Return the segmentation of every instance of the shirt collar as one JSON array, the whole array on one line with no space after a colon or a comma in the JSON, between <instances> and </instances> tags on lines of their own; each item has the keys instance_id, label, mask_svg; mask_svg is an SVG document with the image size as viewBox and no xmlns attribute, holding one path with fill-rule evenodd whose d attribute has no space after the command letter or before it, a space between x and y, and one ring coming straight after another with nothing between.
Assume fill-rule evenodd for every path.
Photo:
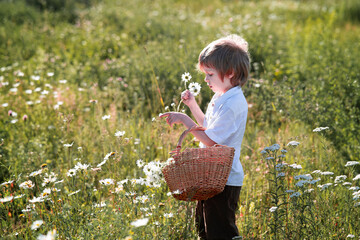
<instances>
[{"instance_id":1,"label":"shirt collar","mask_svg":"<svg viewBox=\"0 0 360 240\"><path fill-rule=\"evenodd\" d=\"M214 99L214 104L217 106L219 106L223 104L226 100L235 95L239 93L240 91L241 93L241 88L240 86L236 86L232 88L227 91L222 95L221 96L217 96L215 100Z\"/></svg>"}]
</instances>

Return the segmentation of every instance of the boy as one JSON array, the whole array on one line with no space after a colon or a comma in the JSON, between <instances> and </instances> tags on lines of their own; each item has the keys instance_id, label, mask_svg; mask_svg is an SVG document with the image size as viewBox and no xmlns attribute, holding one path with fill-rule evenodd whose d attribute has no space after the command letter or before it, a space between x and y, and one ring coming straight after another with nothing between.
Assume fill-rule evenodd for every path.
<instances>
[{"instance_id":1,"label":"boy","mask_svg":"<svg viewBox=\"0 0 360 240\"><path fill-rule=\"evenodd\" d=\"M244 135L247 117L248 107L247 103L241 88L247 81L250 69L250 60L247 43L244 39L236 35L231 35L216 40L203 49L199 56L198 63L198 69L205 73L205 81L212 91L215 93L207 108L206 114L204 114L195 100L194 96L187 90L183 92L181 96L183 101L190 109L198 124L195 123L190 117L183 113L173 112L164 113L159 117L166 117L167 123L171 126L174 124L180 123L189 128L197 125L204 127L206 131L196 131L191 133L200 141L200 147L211 146L215 144L225 145L235 148L233 163L229 178L223 192L209 199L202 201L198 201L196 212L196 224L200 239L230 239L239 235L235 220L235 213L238 206L238 201L244 176L243 168L239 160L242 140Z\"/></svg>"}]
</instances>

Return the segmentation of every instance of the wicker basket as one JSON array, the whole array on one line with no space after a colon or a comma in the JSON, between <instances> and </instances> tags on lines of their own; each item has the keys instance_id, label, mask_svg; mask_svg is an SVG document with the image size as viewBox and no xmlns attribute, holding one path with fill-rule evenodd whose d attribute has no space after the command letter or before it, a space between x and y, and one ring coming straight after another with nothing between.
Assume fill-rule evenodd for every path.
<instances>
[{"instance_id":1,"label":"wicker basket","mask_svg":"<svg viewBox=\"0 0 360 240\"><path fill-rule=\"evenodd\" d=\"M182 141L189 132L203 130L202 128L196 127L184 131L179 140L176 150L172 151L174 161L162 169L163 175L174 198L185 201L204 200L210 198L223 191L229 176L232 165L234 154L234 148L221 145L217 145L205 148L189 148L180 153Z\"/></svg>"}]
</instances>

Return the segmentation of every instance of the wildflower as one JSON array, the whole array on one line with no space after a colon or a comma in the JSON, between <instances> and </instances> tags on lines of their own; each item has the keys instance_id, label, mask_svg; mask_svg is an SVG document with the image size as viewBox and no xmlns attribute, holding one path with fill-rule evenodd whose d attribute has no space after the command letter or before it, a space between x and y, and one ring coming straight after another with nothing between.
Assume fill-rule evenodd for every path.
<instances>
[{"instance_id":1,"label":"wildflower","mask_svg":"<svg viewBox=\"0 0 360 240\"><path fill-rule=\"evenodd\" d=\"M29 117L25 114L22 119L24 121L26 121L28 118Z\"/></svg>"},{"instance_id":2,"label":"wildflower","mask_svg":"<svg viewBox=\"0 0 360 240\"><path fill-rule=\"evenodd\" d=\"M33 222L31 226L31 229L34 230L38 229L44 222L42 221L44 220L37 220Z\"/></svg>"},{"instance_id":3,"label":"wildflower","mask_svg":"<svg viewBox=\"0 0 360 240\"><path fill-rule=\"evenodd\" d=\"M76 169L70 169L69 171L68 169L67 176L72 177L76 175Z\"/></svg>"},{"instance_id":4,"label":"wildflower","mask_svg":"<svg viewBox=\"0 0 360 240\"><path fill-rule=\"evenodd\" d=\"M292 194L291 193L290 198L297 197L298 197L302 194L300 192L296 192Z\"/></svg>"},{"instance_id":5,"label":"wildflower","mask_svg":"<svg viewBox=\"0 0 360 240\"><path fill-rule=\"evenodd\" d=\"M264 150L263 150L259 153L264 154L268 153Z\"/></svg>"},{"instance_id":6,"label":"wildflower","mask_svg":"<svg viewBox=\"0 0 360 240\"><path fill-rule=\"evenodd\" d=\"M19 187L25 189L32 189L35 185L31 182L33 181L29 180L27 181L26 181L20 184Z\"/></svg>"},{"instance_id":7,"label":"wildflower","mask_svg":"<svg viewBox=\"0 0 360 240\"><path fill-rule=\"evenodd\" d=\"M142 159L138 159L136 162L137 166L140 168L142 168L145 164L143 160Z\"/></svg>"},{"instance_id":8,"label":"wildflower","mask_svg":"<svg viewBox=\"0 0 360 240\"><path fill-rule=\"evenodd\" d=\"M349 182L344 182L342 185L344 186L351 185L353 185Z\"/></svg>"},{"instance_id":9,"label":"wildflower","mask_svg":"<svg viewBox=\"0 0 360 240\"><path fill-rule=\"evenodd\" d=\"M80 190L76 190L78 191L72 192L69 194L67 195L70 196L71 196L80 192Z\"/></svg>"},{"instance_id":10,"label":"wildflower","mask_svg":"<svg viewBox=\"0 0 360 240\"><path fill-rule=\"evenodd\" d=\"M310 193L315 190L312 188L310 189L308 189L304 191L306 193Z\"/></svg>"},{"instance_id":11,"label":"wildflower","mask_svg":"<svg viewBox=\"0 0 360 240\"><path fill-rule=\"evenodd\" d=\"M147 224L149 220L149 218L142 218L144 219L139 219L132 222L129 224L135 227L138 227L147 225Z\"/></svg>"},{"instance_id":12,"label":"wildflower","mask_svg":"<svg viewBox=\"0 0 360 240\"><path fill-rule=\"evenodd\" d=\"M110 157L115 156L116 153L115 152L111 152L107 154L106 155L104 158L104 160L108 160Z\"/></svg>"},{"instance_id":13,"label":"wildflower","mask_svg":"<svg viewBox=\"0 0 360 240\"><path fill-rule=\"evenodd\" d=\"M296 191L292 190L287 190L284 192L288 193L292 193Z\"/></svg>"},{"instance_id":14,"label":"wildflower","mask_svg":"<svg viewBox=\"0 0 360 240\"><path fill-rule=\"evenodd\" d=\"M101 208L101 207L105 207L106 205L106 203L104 202L99 203L101 204L94 204L94 207Z\"/></svg>"},{"instance_id":15,"label":"wildflower","mask_svg":"<svg viewBox=\"0 0 360 240\"><path fill-rule=\"evenodd\" d=\"M275 206L273 208L272 206L269 210L270 212L274 212L279 208Z\"/></svg>"},{"instance_id":16,"label":"wildflower","mask_svg":"<svg viewBox=\"0 0 360 240\"><path fill-rule=\"evenodd\" d=\"M314 184L320 181L322 179L319 178L311 181L310 180L310 184Z\"/></svg>"},{"instance_id":17,"label":"wildflower","mask_svg":"<svg viewBox=\"0 0 360 240\"><path fill-rule=\"evenodd\" d=\"M355 207L360 206L360 202L358 202L354 204Z\"/></svg>"},{"instance_id":18,"label":"wildflower","mask_svg":"<svg viewBox=\"0 0 360 240\"><path fill-rule=\"evenodd\" d=\"M95 104L99 101L92 99L88 102L91 103Z\"/></svg>"},{"instance_id":19,"label":"wildflower","mask_svg":"<svg viewBox=\"0 0 360 240\"><path fill-rule=\"evenodd\" d=\"M303 187L304 185L305 184L310 182L307 180L302 180L298 181L295 185L298 187Z\"/></svg>"},{"instance_id":20,"label":"wildflower","mask_svg":"<svg viewBox=\"0 0 360 240\"><path fill-rule=\"evenodd\" d=\"M172 193L172 194L177 195L181 194L183 192L181 191L179 189L173 192Z\"/></svg>"},{"instance_id":21,"label":"wildflower","mask_svg":"<svg viewBox=\"0 0 360 240\"><path fill-rule=\"evenodd\" d=\"M165 213L164 216L166 218L172 218L173 217L173 213Z\"/></svg>"},{"instance_id":22,"label":"wildflower","mask_svg":"<svg viewBox=\"0 0 360 240\"><path fill-rule=\"evenodd\" d=\"M283 154L282 154L277 157L281 158L285 158L287 156Z\"/></svg>"},{"instance_id":23,"label":"wildflower","mask_svg":"<svg viewBox=\"0 0 360 240\"><path fill-rule=\"evenodd\" d=\"M324 190L326 189L330 186L334 184L331 183L327 183L323 185L318 185L319 189L320 187L322 192Z\"/></svg>"},{"instance_id":24,"label":"wildflower","mask_svg":"<svg viewBox=\"0 0 360 240\"><path fill-rule=\"evenodd\" d=\"M345 175L339 175L341 176L337 176L335 179L335 183L338 183L343 181L348 177Z\"/></svg>"},{"instance_id":25,"label":"wildflower","mask_svg":"<svg viewBox=\"0 0 360 240\"><path fill-rule=\"evenodd\" d=\"M32 90L31 89L27 89L26 91L25 89L25 93L30 95L31 93L32 95Z\"/></svg>"},{"instance_id":26,"label":"wildflower","mask_svg":"<svg viewBox=\"0 0 360 240\"><path fill-rule=\"evenodd\" d=\"M320 170L316 170L311 173L317 174L321 174L322 172Z\"/></svg>"},{"instance_id":27,"label":"wildflower","mask_svg":"<svg viewBox=\"0 0 360 240\"><path fill-rule=\"evenodd\" d=\"M74 142L70 143L72 144L65 144L62 146L67 147L69 148L73 146Z\"/></svg>"},{"instance_id":28,"label":"wildflower","mask_svg":"<svg viewBox=\"0 0 360 240\"><path fill-rule=\"evenodd\" d=\"M106 163L107 160L105 160L103 161L96 166L99 168Z\"/></svg>"},{"instance_id":29,"label":"wildflower","mask_svg":"<svg viewBox=\"0 0 360 240\"><path fill-rule=\"evenodd\" d=\"M49 183L54 182L57 180L56 174L52 172L50 174L46 173L45 172L44 180L42 186L44 186Z\"/></svg>"},{"instance_id":30,"label":"wildflower","mask_svg":"<svg viewBox=\"0 0 360 240\"><path fill-rule=\"evenodd\" d=\"M8 91L15 93L19 90L16 88L12 88Z\"/></svg>"},{"instance_id":31,"label":"wildflower","mask_svg":"<svg viewBox=\"0 0 360 240\"><path fill-rule=\"evenodd\" d=\"M316 128L312 131L315 132L321 132L321 131L329 129L329 127L320 127Z\"/></svg>"},{"instance_id":32,"label":"wildflower","mask_svg":"<svg viewBox=\"0 0 360 240\"><path fill-rule=\"evenodd\" d=\"M276 151L280 149L280 145L278 144L274 144L268 148L270 149L268 150L272 151Z\"/></svg>"},{"instance_id":33,"label":"wildflower","mask_svg":"<svg viewBox=\"0 0 360 240\"><path fill-rule=\"evenodd\" d=\"M122 189L124 189L122 185L120 185L115 188L115 192L112 193L118 193L122 191L124 190Z\"/></svg>"},{"instance_id":34,"label":"wildflower","mask_svg":"<svg viewBox=\"0 0 360 240\"><path fill-rule=\"evenodd\" d=\"M191 80L192 77L189 72L185 72L181 77L183 82L186 83Z\"/></svg>"},{"instance_id":35,"label":"wildflower","mask_svg":"<svg viewBox=\"0 0 360 240\"><path fill-rule=\"evenodd\" d=\"M0 198L0 202L2 202L3 203L12 201L14 198L13 196L8 196L4 198Z\"/></svg>"},{"instance_id":36,"label":"wildflower","mask_svg":"<svg viewBox=\"0 0 360 240\"><path fill-rule=\"evenodd\" d=\"M13 183L14 181L15 180L10 180L1 184L0 185L1 186L2 186Z\"/></svg>"},{"instance_id":37,"label":"wildflower","mask_svg":"<svg viewBox=\"0 0 360 240\"><path fill-rule=\"evenodd\" d=\"M350 187L349 190L351 190L356 191L360 189L358 186L353 186L355 187Z\"/></svg>"},{"instance_id":38,"label":"wildflower","mask_svg":"<svg viewBox=\"0 0 360 240\"><path fill-rule=\"evenodd\" d=\"M54 73L53 72L49 72L48 71L47 76L50 77L54 76Z\"/></svg>"},{"instance_id":39,"label":"wildflower","mask_svg":"<svg viewBox=\"0 0 360 240\"><path fill-rule=\"evenodd\" d=\"M112 179L105 179L98 181L103 185L107 186L110 185L114 185L114 180Z\"/></svg>"},{"instance_id":40,"label":"wildflower","mask_svg":"<svg viewBox=\"0 0 360 240\"><path fill-rule=\"evenodd\" d=\"M14 124L19 121L17 120L19 119L14 119L10 121L12 122L10 123Z\"/></svg>"},{"instance_id":41,"label":"wildflower","mask_svg":"<svg viewBox=\"0 0 360 240\"><path fill-rule=\"evenodd\" d=\"M285 174L286 173L282 172L278 174L277 177L285 177Z\"/></svg>"},{"instance_id":42,"label":"wildflower","mask_svg":"<svg viewBox=\"0 0 360 240\"><path fill-rule=\"evenodd\" d=\"M8 103L4 103L3 102L2 107L8 107Z\"/></svg>"},{"instance_id":43,"label":"wildflower","mask_svg":"<svg viewBox=\"0 0 360 240\"><path fill-rule=\"evenodd\" d=\"M122 137L125 133L125 131L117 131L115 134L116 137Z\"/></svg>"},{"instance_id":44,"label":"wildflower","mask_svg":"<svg viewBox=\"0 0 360 240\"><path fill-rule=\"evenodd\" d=\"M196 96L200 93L201 87L201 85L199 83L193 82L189 84L189 88L188 86L190 92L195 96Z\"/></svg>"},{"instance_id":45,"label":"wildflower","mask_svg":"<svg viewBox=\"0 0 360 240\"><path fill-rule=\"evenodd\" d=\"M41 169L37 171L35 171L29 174L30 177L33 177L41 174L42 173L42 169Z\"/></svg>"},{"instance_id":46,"label":"wildflower","mask_svg":"<svg viewBox=\"0 0 360 240\"><path fill-rule=\"evenodd\" d=\"M313 179L311 175L309 174L305 174L307 175L299 175L294 177L295 181L296 180L302 179L309 180Z\"/></svg>"},{"instance_id":47,"label":"wildflower","mask_svg":"<svg viewBox=\"0 0 360 240\"><path fill-rule=\"evenodd\" d=\"M50 188L46 188L43 190L42 197L46 197L46 196L50 195L51 191L51 189Z\"/></svg>"},{"instance_id":48,"label":"wildflower","mask_svg":"<svg viewBox=\"0 0 360 240\"><path fill-rule=\"evenodd\" d=\"M138 201L142 203L146 203L148 200L149 202L149 200L148 196L144 195L142 196L140 196L136 197L136 201Z\"/></svg>"},{"instance_id":49,"label":"wildflower","mask_svg":"<svg viewBox=\"0 0 360 240\"><path fill-rule=\"evenodd\" d=\"M67 80L63 79L64 80L59 80L59 83L64 84L68 83L67 82Z\"/></svg>"},{"instance_id":50,"label":"wildflower","mask_svg":"<svg viewBox=\"0 0 360 240\"><path fill-rule=\"evenodd\" d=\"M87 164L82 164L79 162L78 161L74 168L76 170L85 170L89 167L91 166Z\"/></svg>"},{"instance_id":51,"label":"wildflower","mask_svg":"<svg viewBox=\"0 0 360 240\"><path fill-rule=\"evenodd\" d=\"M358 161L348 161L345 166L345 167L352 166L360 164Z\"/></svg>"},{"instance_id":52,"label":"wildflower","mask_svg":"<svg viewBox=\"0 0 360 240\"><path fill-rule=\"evenodd\" d=\"M29 200L30 203L34 203L43 202L44 200L44 198L42 197L33 197L33 199Z\"/></svg>"},{"instance_id":53,"label":"wildflower","mask_svg":"<svg viewBox=\"0 0 360 240\"><path fill-rule=\"evenodd\" d=\"M40 234L37 238L37 240L55 240L56 238L56 229L54 229L52 230L47 232L47 235L44 235Z\"/></svg>"},{"instance_id":54,"label":"wildflower","mask_svg":"<svg viewBox=\"0 0 360 240\"><path fill-rule=\"evenodd\" d=\"M103 117L102 115L102 120L105 120L110 119L111 116L109 115L104 115Z\"/></svg>"},{"instance_id":55,"label":"wildflower","mask_svg":"<svg viewBox=\"0 0 360 240\"><path fill-rule=\"evenodd\" d=\"M359 173L357 176L356 175L354 179L353 177L353 181L360 179L360 175Z\"/></svg>"},{"instance_id":56,"label":"wildflower","mask_svg":"<svg viewBox=\"0 0 360 240\"><path fill-rule=\"evenodd\" d=\"M298 146L300 143L296 141L291 141L286 145L289 146Z\"/></svg>"},{"instance_id":57,"label":"wildflower","mask_svg":"<svg viewBox=\"0 0 360 240\"><path fill-rule=\"evenodd\" d=\"M267 157L266 160L274 160L276 158L272 157Z\"/></svg>"},{"instance_id":58,"label":"wildflower","mask_svg":"<svg viewBox=\"0 0 360 240\"><path fill-rule=\"evenodd\" d=\"M287 150L283 149L280 151L283 153L287 153Z\"/></svg>"},{"instance_id":59,"label":"wildflower","mask_svg":"<svg viewBox=\"0 0 360 240\"><path fill-rule=\"evenodd\" d=\"M351 234L349 234L348 233L347 238L355 238L355 236Z\"/></svg>"},{"instance_id":60,"label":"wildflower","mask_svg":"<svg viewBox=\"0 0 360 240\"><path fill-rule=\"evenodd\" d=\"M332 172L321 172L321 175L334 175L334 173Z\"/></svg>"},{"instance_id":61,"label":"wildflower","mask_svg":"<svg viewBox=\"0 0 360 240\"><path fill-rule=\"evenodd\" d=\"M36 81L40 80L40 76L38 76L32 75L31 78L32 80Z\"/></svg>"},{"instance_id":62,"label":"wildflower","mask_svg":"<svg viewBox=\"0 0 360 240\"><path fill-rule=\"evenodd\" d=\"M356 191L358 192L355 192L351 195L353 195L353 200L358 200L360 197L360 191Z\"/></svg>"},{"instance_id":63,"label":"wildflower","mask_svg":"<svg viewBox=\"0 0 360 240\"><path fill-rule=\"evenodd\" d=\"M294 169L302 169L302 166L301 165L293 164L288 166Z\"/></svg>"}]
</instances>

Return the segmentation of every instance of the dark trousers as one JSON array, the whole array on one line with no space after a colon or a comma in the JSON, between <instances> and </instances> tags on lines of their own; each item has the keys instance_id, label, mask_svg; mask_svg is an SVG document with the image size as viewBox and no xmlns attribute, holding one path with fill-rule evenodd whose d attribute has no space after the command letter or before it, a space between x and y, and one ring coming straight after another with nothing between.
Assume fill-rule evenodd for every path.
<instances>
[{"instance_id":1,"label":"dark trousers","mask_svg":"<svg viewBox=\"0 0 360 240\"><path fill-rule=\"evenodd\" d=\"M236 220L235 215L238 205L239 196L240 196L241 187L231 186L225 186L224 191L209 199L198 202L196 209L196 214L195 218L197 230L199 235L200 239L207 240L227 240L239 235L237 227L235 221Z\"/></svg>"}]
</instances>

